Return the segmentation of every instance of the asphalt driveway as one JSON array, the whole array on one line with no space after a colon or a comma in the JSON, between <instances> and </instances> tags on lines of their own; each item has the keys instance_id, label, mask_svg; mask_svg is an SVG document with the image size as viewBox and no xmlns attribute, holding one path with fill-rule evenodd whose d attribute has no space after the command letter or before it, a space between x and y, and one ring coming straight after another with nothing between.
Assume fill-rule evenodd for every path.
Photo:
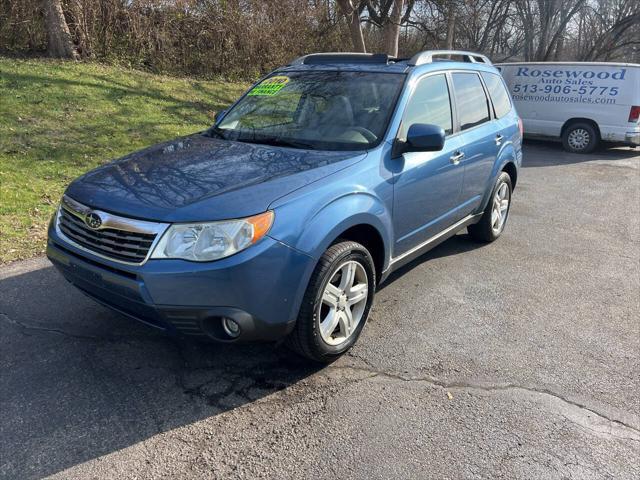
<instances>
[{"instance_id":1,"label":"asphalt driveway","mask_svg":"<svg viewBox=\"0 0 640 480\"><path fill-rule=\"evenodd\" d=\"M67 285L44 258L0 268L0 478L53 478L375 478L640 479L640 151L613 149L586 156L566 154L556 144L528 143L507 230L498 242L481 247L462 233L401 270L379 291L370 322L352 353L326 368L310 366L282 348L267 345L205 346L174 341L95 304Z\"/></svg>"}]
</instances>

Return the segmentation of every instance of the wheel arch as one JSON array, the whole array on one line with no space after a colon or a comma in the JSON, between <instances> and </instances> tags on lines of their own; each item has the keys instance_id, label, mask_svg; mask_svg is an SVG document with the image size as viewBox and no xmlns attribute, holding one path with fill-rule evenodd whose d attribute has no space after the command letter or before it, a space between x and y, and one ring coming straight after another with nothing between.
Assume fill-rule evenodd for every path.
<instances>
[{"instance_id":1,"label":"wheel arch","mask_svg":"<svg viewBox=\"0 0 640 480\"><path fill-rule=\"evenodd\" d=\"M493 187L500 173L504 171L509 174L512 182L512 189L514 188L518 178L518 168L516 162L516 151L513 144L507 144L499 153L495 163L491 174L488 179L484 195L479 207L476 213L483 212L490 198Z\"/></svg>"},{"instance_id":2,"label":"wheel arch","mask_svg":"<svg viewBox=\"0 0 640 480\"><path fill-rule=\"evenodd\" d=\"M514 190L517 182L518 174L517 166L516 168L515 162L511 161L507 161L502 168L501 171L508 173L511 179L512 187Z\"/></svg>"},{"instance_id":3,"label":"wheel arch","mask_svg":"<svg viewBox=\"0 0 640 480\"><path fill-rule=\"evenodd\" d=\"M328 203L314 215L306 221L303 232L297 239L295 247L311 256L317 261L327 249L339 239L347 239L360 243L369 250L373 258L378 279L387 266L390 255L392 242L392 221L391 214L385 204L375 195L365 192L354 192L337 198Z\"/></svg>"},{"instance_id":4,"label":"wheel arch","mask_svg":"<svg viewBox=\"0 0 640 480\"><path fill-rule=\"evenodd\" d=\"M364 246L369 252L373 258L377 281L378 283L385 268L385 261L387 257L383 238L378 229L369 223L361 223L350 227L346 230L340 233L331 243L332 244L342 240L348 240L356 242Z\"/></svg>"},{"instance_id":5,"label":"wheel arch","mask_svg":"<svg viewBox=\"0 0 640 480\"><path fill-rule=\"evenodd\" d=\"M595 130L597 134L599 139L601 138L601 134L600 129L598 123L594 120L589 118L583 117L573 117L565 121L561 128L560 137L561 138L563 137L566 131L572 124L579 123L587 123L591 125Z\"/></svg>"}]
</instances>

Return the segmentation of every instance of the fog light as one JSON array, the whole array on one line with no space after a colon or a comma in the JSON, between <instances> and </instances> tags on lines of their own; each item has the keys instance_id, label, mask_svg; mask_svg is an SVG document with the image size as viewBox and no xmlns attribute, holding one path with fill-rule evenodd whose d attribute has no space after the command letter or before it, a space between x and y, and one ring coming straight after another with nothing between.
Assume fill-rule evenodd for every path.
<instances>
[{"instance_id":1,"label":"fog light","mask_svg":"<svg viewBox=\"0 0 640 480\"><path fill-rule=\"evenodd\" d=\"M239 337L240 332L240 327L238 323L230 318L224 317L222 321L223 328L226 334L233 338Z\"/></svg>"}]
</instances>

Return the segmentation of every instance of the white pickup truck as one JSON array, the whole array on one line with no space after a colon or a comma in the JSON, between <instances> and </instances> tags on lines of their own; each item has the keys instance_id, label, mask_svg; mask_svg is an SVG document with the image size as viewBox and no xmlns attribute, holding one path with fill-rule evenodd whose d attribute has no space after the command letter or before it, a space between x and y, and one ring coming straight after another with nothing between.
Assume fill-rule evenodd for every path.
<instances>
[{"instance_id":1,"label":"white pickup truck","mask_svg":"<svg viewBox=\"0 0 640 480\"><path fill-rule=\"evenodd\" d=\"M561 139L565 149L571 152L582 153L592 152L602 141L635 146L640 146L640 65L627 63L555 62L538 63L507 63L495 65L501 72L510 90L517 110L523 121L525 136Z\"/></svg>"}]
</instances>

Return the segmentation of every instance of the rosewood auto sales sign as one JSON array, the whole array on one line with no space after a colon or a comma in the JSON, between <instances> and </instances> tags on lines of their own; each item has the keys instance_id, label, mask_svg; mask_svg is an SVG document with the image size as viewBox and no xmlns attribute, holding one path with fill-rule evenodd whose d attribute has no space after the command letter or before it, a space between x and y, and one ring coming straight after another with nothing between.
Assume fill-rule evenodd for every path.
<instances>
[{"instance_id":1,"label":"rosewood auto sales sign","mask_svg":"<svg viewBox=\"0 0 640 480\"><path fill-rule=\"evenodd\" d=\"M563 65L558 67L533 66L518 66L510 83L514 100L519 101L608 104L615 104L621 92L621 86L628 72L626 68L620 67L599 66L585 67Z\"/></svg>"}]
</instances>

